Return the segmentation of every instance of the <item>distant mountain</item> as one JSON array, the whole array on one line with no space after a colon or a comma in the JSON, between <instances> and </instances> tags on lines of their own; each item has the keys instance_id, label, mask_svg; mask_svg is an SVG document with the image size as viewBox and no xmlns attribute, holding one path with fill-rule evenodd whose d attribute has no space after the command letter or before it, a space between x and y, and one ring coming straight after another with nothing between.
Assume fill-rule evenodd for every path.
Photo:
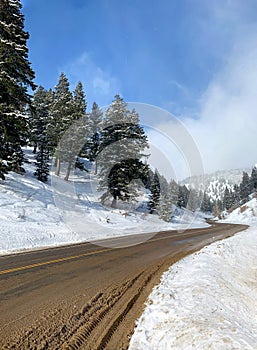
<instances>
[{"instance_id":1,"label":"distant mountain","mask_svg":"<svg viewBox=\"0 0 257 350\"><path fill-rule=\"evenodd\" d=\"M203 176L196 176L190 177L185 179L180 182L181 185L186 185L188 189L193 188L197 190L201 189L205 191L212 200L221 199L224 193L226 187L233 190L233 186L236 184L239 185L242 180L243 170L249 174L251 173L252 168L241 168L237 169L218 171L210 174L206 174Z\"/></svg>"}]
</instances>

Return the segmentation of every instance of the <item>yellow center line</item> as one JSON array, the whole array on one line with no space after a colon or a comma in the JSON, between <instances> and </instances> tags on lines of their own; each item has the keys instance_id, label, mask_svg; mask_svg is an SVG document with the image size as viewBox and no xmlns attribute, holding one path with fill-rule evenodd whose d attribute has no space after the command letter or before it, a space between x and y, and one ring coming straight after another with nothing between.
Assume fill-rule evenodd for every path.
<instances>
[{"instance_id":1,"label":"yellow center line","mask_svg":"<svg viewBox=\"0 0 257 350\"><path fill-rule=\"evenodd\" d=\"M57 259L49 261L37 263L25 266L23 266L6 270L0 271L0 275L2 275L14 272L26 270L36 268L34 267L39 267L47 265L55 264L61 262L67 261L75 259L82 257L89 256L107 251L109 249L103 249L101 250L95 251L78 255L71 256Z\"/></svg>"},{"instance_id":2,"label":"yellow center line","mask_svg":"<svg viewBox=\"0 0 257 350\"><path fill-rule=\"evenodd\" d=\"M100 253L106 252L107 251L115 249L113 248L106 248L104 249L90 252L78 255L75 255L67 257L57 259L38 263L33 264L14 268L1 271L0 270L0 275L3 275L15 272L22 271L35 268L38 267L55 264L58 263L76 259L83 257L94 255ZM149 243L170 238L187 236L188 234L189 233L184 233L182 234L175 234L163 237L155 238L147 240L145 243ZM208 230L208 227L207 229L203 229L202 231ZM129 239L129 235L127 238Z\"/></svg>"}]
</instances>

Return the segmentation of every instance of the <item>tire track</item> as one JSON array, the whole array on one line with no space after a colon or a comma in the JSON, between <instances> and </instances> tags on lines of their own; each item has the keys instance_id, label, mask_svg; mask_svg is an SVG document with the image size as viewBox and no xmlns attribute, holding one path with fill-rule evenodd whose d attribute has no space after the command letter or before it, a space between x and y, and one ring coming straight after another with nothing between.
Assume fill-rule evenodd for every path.
<instances>
[{"instance_id":1,"label":"tire track","mask_svg":"<svg viewBox=\"0 0 257 350\"><path fill-rule=\"evenodd\" d=\"M2 301L0 299L2 322L0 320L0 350L122 350L127 349L130 337L134 329L135 321L143 311L144 303L152 289L158 283L162 273L175 262L211 242L231 235L245 228L240 226L218 224L210 230L191 230L186 237L177 235L166 237L164 233L160 233L157 239L148 242L134 247L107 251L103 254L84 256L88 249L90 253L93 249L87 245L77 245L74 254L84 254L80 259L70 260L62 264L50 265L46 268L29 270L25 273L8 274L2 281ZM64 248L56 250L58 251L62 257ZM5 259L18 259L19 255ZM52 251L45 251L51 258Z\"/></svg>"}]
</instances>

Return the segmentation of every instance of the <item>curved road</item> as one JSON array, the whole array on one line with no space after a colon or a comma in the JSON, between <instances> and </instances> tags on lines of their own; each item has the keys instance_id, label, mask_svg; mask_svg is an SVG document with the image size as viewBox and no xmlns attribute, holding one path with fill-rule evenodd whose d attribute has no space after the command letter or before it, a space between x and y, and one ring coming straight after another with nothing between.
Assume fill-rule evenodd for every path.
<instances>
[{"instance_id":1,"label":"curved road","mask_svg":"<svg viewBox=\"0 0 257 350\"><path fill-rule=\"evenodd\" d=\"M97 245L87 243L23 253L0 257L0 349L54 349L111 349L127 349L130 337L133 331L135 319L139 317L142 312L145 302L154 285L158 283L160 276L170 265L192 252L212 242L232 235L247 228L245 225L219 224L214 224L209 228L188 230L182 233L174 231L160 232L145 242L134 246L127 247L138 236L115 238L104 242L111 247L115 245L121 248L108 248L101 246L102 242Z\"/></svg>"}]
</instances>

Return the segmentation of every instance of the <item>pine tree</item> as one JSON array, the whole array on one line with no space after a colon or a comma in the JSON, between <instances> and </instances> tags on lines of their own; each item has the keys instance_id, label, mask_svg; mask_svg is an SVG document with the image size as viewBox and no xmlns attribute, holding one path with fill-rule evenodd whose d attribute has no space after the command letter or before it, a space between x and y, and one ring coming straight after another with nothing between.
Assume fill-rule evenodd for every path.
<instances>
[{"instance_id":1,"label":"pine tree","mask_svg":"<svg viewBox=\"0 0 257 350\"><path fill-rule=\"evenodd\" d=\"M34 95L29 121L30 119L31 133L31 140L34 144L34 148L35 152L38 150L36 157L36 168L35 175L40 181L45 182L47 181L49 173L49 153L50 155L49 142L47 132L47 128L49 116L49 110L51 102L51 99L48 92L41 86L40 86L35 93Z\"/></svg>"},{"instance_id":2,"label":"pine tree","mask_svg":"<svg viewBox=\"0 0 257 350\"><path fill-rule=\"evenodd\" d=\"M150 187L150 189L151 193L150 193L148 205L149 211L151 214L155 213L159 204L160 197L161 193L161 191L158 173L157 168L154 173Z\"/></svg>"},{"instance_id":3,"label":"pine tree","mask_svg":"<svg viewBox=\"0 0 257 350\"><path fill-rule=\"evenodd\" d=\"M169 192L169 184L166 178L164 177L166 176L161 175L157 169L156 169L158 176L160 185L161 193L164 194Z\"/></svg>"},{"instance_id":4,"label":"pine tree","mask_svg":"<svg viewBox=\"0 0 257 350\"><path fill-rule=\"evenodd\" d=\"M62 161L66 162L67 166L66 175L64 179L68 181L70 174L72 166L78 167L82 170L86 170L83 165L79 160L78 157L83 151L84 144L87 142L88 132L87 128L88 124L88 117L86 113L86 109L87 105L84 92L82 83L79 81L73 94L72 106L71 115L69 122L70 126L68 130L65 134L64 139L61 141L60 148L62 152Z\"/></svg>"},{"instance_id":5,"label":"pine tree","mask_svg":"<svg viewBox=\"0 0 257 350\"><path fill-rule=\"evenodd\" d=\"M232 208L237 208L240 204L240 189L238 185L236 183L233 188L232 197Z\"/></svg>"},{"instance_id":6,"label":"pine tree","mask_svg":"<svg viewBox=\"0 0 257 350\"><path fill-rule=\"evenodd\" d=\"M212 212L215 218L216 217L221 218L221 209L222 211L221 206L222 206L221 201L218 200L213 203L213 207Z\"/></svg>"},{"instance_id":7,"label":"pine tree","mask_svg":"<svg viewBox=\"0 0 257 350\"><path fill-rule=\"evenodd\" d=\"M43 140L38 146L38 151L36 157L36 161L35 166L36 164L36 170L34 174L37 178L38 180L43 182L47 182L49 174L49 150L46 143Z\"/></svg>"},{"instance_id":8,"label":"pine tree","mask_svg":"<svg viewBox=\"0 0 257 350\"><path fill-rule=\"evenodd\" d=\"M173 204L176 205L177 205L178 199L179 190L179 186L176 182L175 180L171 180L169 184L169 187L168 191L169 195L171 198Z\"/></svg>"},{"instance_id":9,"label":"pine tree","mask_svg":"<svg viewBox=\"0 0 257 350\"><path fill-rule=\"evenodd\" d=\"M173 205L171 196L169 194L165 194L160 196L159 201L157 208L157 212L160 218L165 221L169 223L172 219L173 215Z\"/></svg>"},{"instance_id":10,"label":"pine tree","mask_svg":"<svg viewBox=\"0 0 257 350\"><path fill-rule=\"evenodd\" d=\"M244 203L248 200L248 198L249 194L251 193L250 186L250 180L249 176L247 172L243 172L242 181L240 184L240 198L243 204Z\"/></svg>"},{"instance_id":11,"label":"pine tree","mask_svg":"<svg viewBox=\"0 0 257 350\"><path fill-rule=\"evenodd\" d=\"M119 175L118 181L114 182L109 179L112 169L122 168L123 161L128 160L126 167L128 163L132 170L137 165L141 164L140 174L145 172L144 164L140 162L141 158L147 156L142 152L148 147L147 138L143 129L139 123L139 117L135 110L128 111L126 102L117 94L114 101L106 111L103 126L101 142L98 154L98 161L100 170L99 177L99 189L106 191L101 198L103 202L112 197L112 206L116 208L117 200L122 200L123 202L128 195L124 196L123 193L127 185L127 177L125 176L125 172L119 171L117 176ZM140 187L139 182L135 182L134 194L130 193L129 200L134 200Z\"/></svg>"},{"instance_id":12,"label":"pine tree","mask_svg":"<svg viewBox=\"0 0 257 350\"><path fill-rule=\"evenodd\" d=\"M130 203L134 202L138 194L138 186L135 186L135 182L138 182L139 186L143 186L146 181L147 174L148 170L148 165L145 165L142 161L134 159L125 159L118 163L112 168L110 173L108 177L108 182L109 190L114 202L118 200L126 201Z\"/></svg>"},{"instance_id":13,"label":"pine tree","mask_svg":"<svg viewBox=\"0 0 257 350\"><path fill-rule=\"evenodd\" d=\"M28 59L28 54L27 41L29 37L28 33L24 31L24 17L21 11L22 6L20 0L2 0L0 3L0 31L1 35L0 50L0 116L1 120L0 131L0 178L4 179L4 175L10 171L23 172L22 164L24 160L24 156L22 148L26 143L26 136L28 127L24 111L24 107L30 103L30 96L27 91L29 87L33 89L35 88L33 81L34 77L34 73L30 66Z\"/></svg>"},{"instance_id":14,"label":"pine tree","mask_svg":"<svg viewBox=\"0 0 257 350\"><path fill-rule=\"evenodd\" d=\"M199 198L198 194L196 190L192 188L189 192L188 194L187 207L189 210L194 211L199 208L200 205Z\"/></svg>"},{"instance_id":15,"label":"pine tree","mask_svg":"<svg viewBox=\"0 0 257 350\"><path fill-rule=\"evenodd\" d=\"M96 102L93 103L91 114L90 112L89 116L88 125L90 133L90 136L89 141L87 145L88 151L88 157L90 161L94 161L95 163L95 174L97 174L98 170L98 161L97 156L100 148L101 140L101 126L103 122L103 113L99 108Z\"/></svg>"},{"instance_id":16,"label":"pine tree","mask_svg":"<svg viewBox=\"0 0 257 350\"><path fill-rule=\"evenodd\" d=\"M231 191L229 190L227 186L225 188L223 199L223 208L227 210L229 210L231 208L233 204L233 200Z\"/></svg>"},{"instance_id":17,"label":"pine tree","mask_svg":"<svg viewBox=\"0 0 257 350\"><path fill-rule=\"evenodd\" d=\"M252 168L252 170L250 180L250 192L256 192L257 190L257 168L256 166Z\"/></svg>"},{"instance_id":18,"label":"pine tree","mask_svg":"<svg viewBox=\"0 0 257 350\"><path fill-rule=\"evenodd\" d=\"M203 211L205 213L211 212L212 211L212 207L210 199L206 192L204 191L202 199L201 208L200 206L201 211Z\"/></svg>"},{"instance_id":19,"label":"pine tree","mask_svg":"<svg viewBox=\"0 0 257 350\"><path fill-rule=\"evenodd\" d=\"M178 196L178 200L177 203L178 207L183 208L181 207L186 208L188 201L189 195L189 191L185 185L181 186L179 186Z\"/></svg>"},{"instance_id":20,"label":"pine tree","mask_svg":"<svg viewBox=\"0 0 257 350\"><path fill-rule=\"evenodd\" d=\"M69 82L65 74L61 73L58 83L55 88L54 93L54 98L50 110L48 128L48 135L51 145L52 152L55 152L56 162L56 175L60 175L60 170L62 158L62 150L59 143L66 130L70 127L72 120L72 94L69 88Z\"/></svg>"}]
</instances>

